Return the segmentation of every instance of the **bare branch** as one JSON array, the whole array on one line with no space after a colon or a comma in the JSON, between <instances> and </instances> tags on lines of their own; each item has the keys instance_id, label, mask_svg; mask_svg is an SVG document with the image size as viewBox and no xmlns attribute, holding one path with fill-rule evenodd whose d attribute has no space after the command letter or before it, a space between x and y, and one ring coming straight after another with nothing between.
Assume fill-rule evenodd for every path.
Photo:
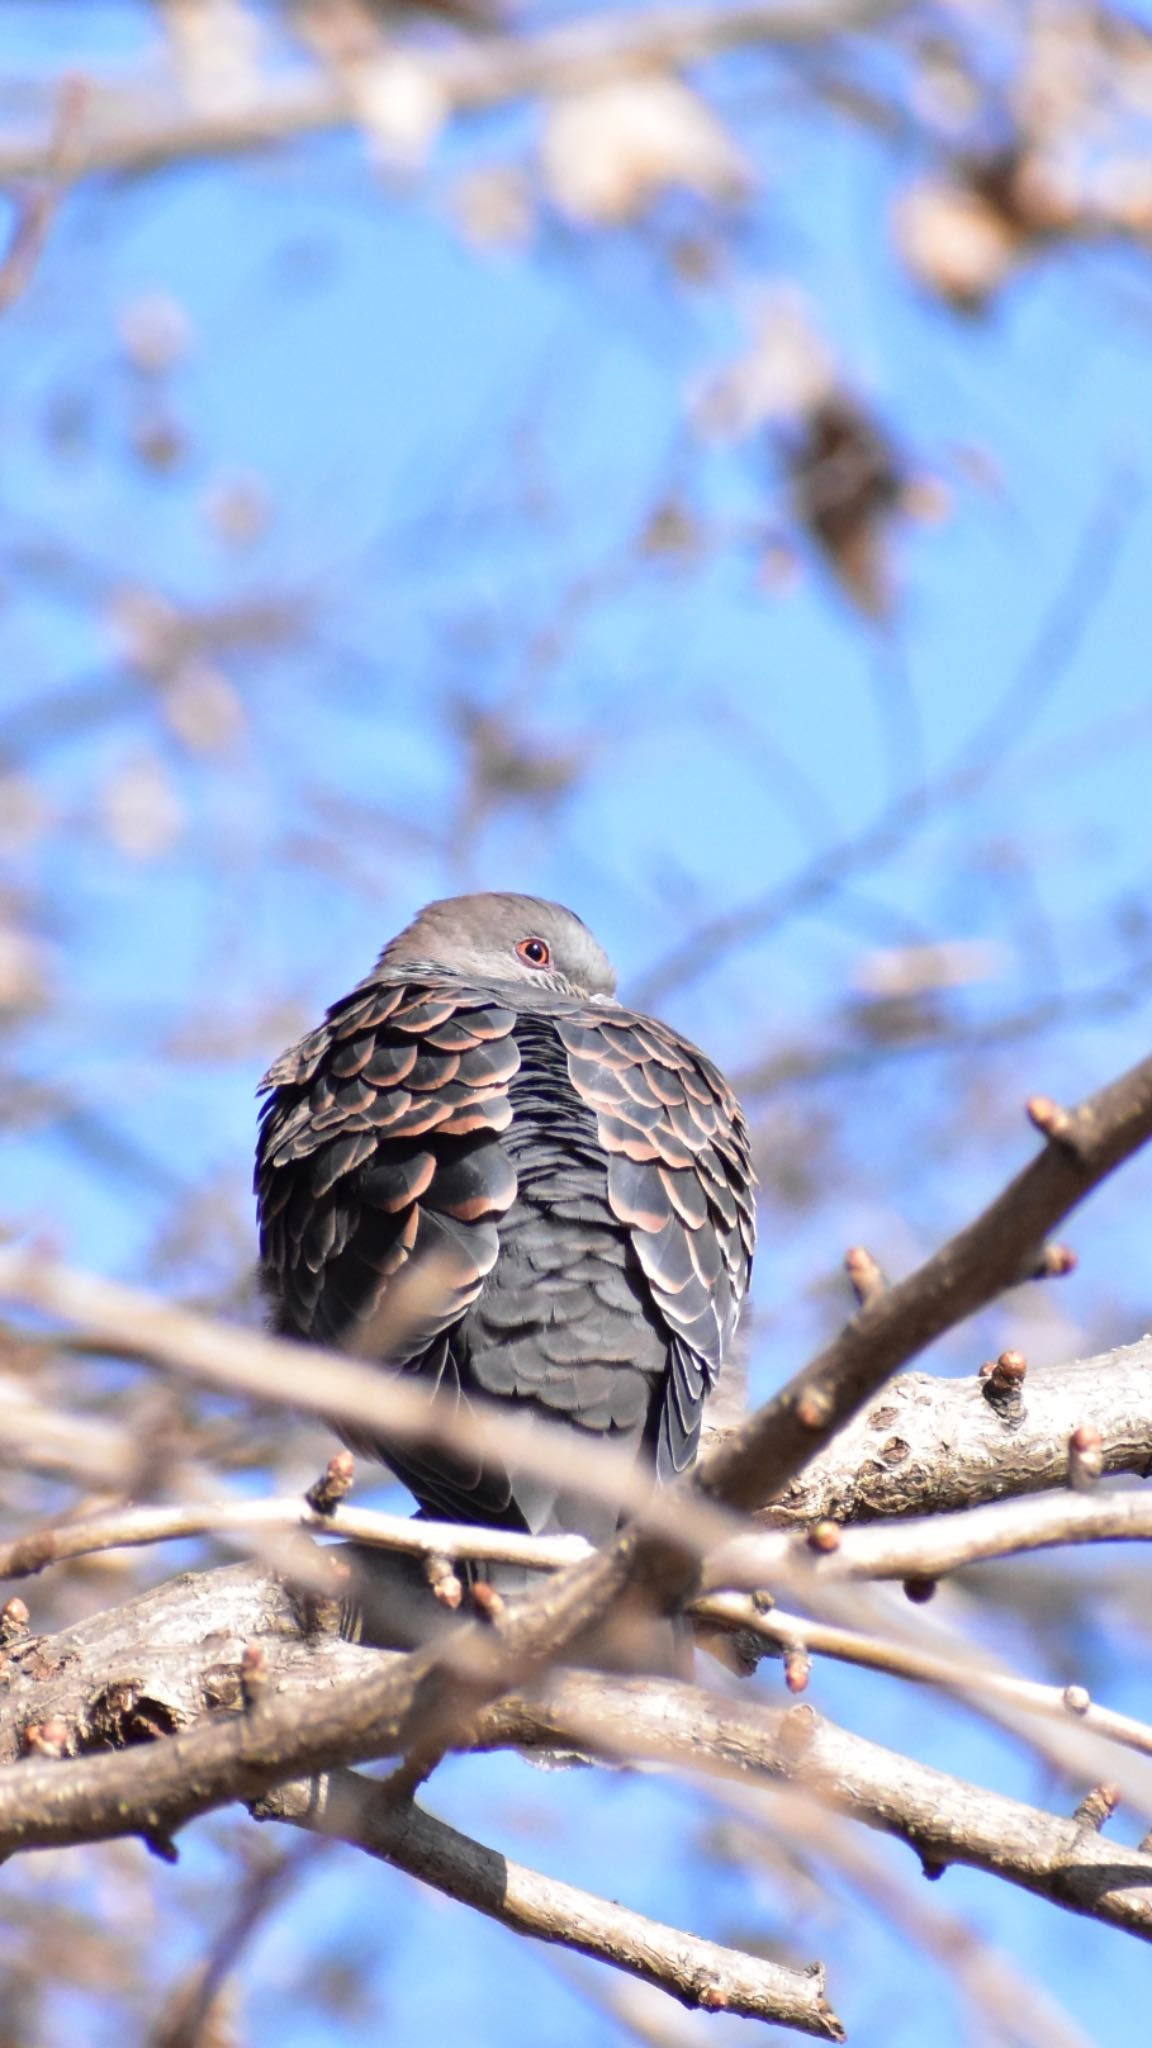
<instances>
[{"instance_id":1,"label":"bare branch","mask_svg":"<svg viewBox=\"0 0 1152 2048\"><path fill-rule=\"evenodd\" d=\"M672 1681L626 1682L569 1674L551 1678L543 1695L509 1697L490 1708L477 1724L480 1741L594 1745L602 1754L644 1758L687 1769L743 1777L750 1773L793 1786L872 1827L906 1841L934 1873L953 1861L978 1868L1076 1912L1152 1941L1152 1856L996 1793L971 1785L837 1728L804 1703L782 1711L715 1699Z\"/></svg>"},{"instance_id":2,"label":"bare branch","mask_svg":"<svg viewBox=\"0 0 1152 2048\"><path fill-rule=\"evenodd\" d=\"M164 1726L186 1731L122 1751L56 1762L35 1757L0 1770L0 1850L137 1833L159 1840L194 1815L234 1798L258 1799L277 1781L402 1749L406 1733L400 1704L411 1697L418 1659L363 1649L328 1635L300 1641L290 1599L277 1583L245 1566L177 1580L118 1610L12 1654L0 1752L9 1755L22 1722L37 1712L65 1713L74 1744L144 1741L150 1708ZM592 1748L609 1758L646 1760L746 1780L751 1776L790 1785L908 1843L931 1865L964 1862L1112 1926L1152 1939L1152 1856L1112 1842L1078 1824L950 1777L832 1726L803 1706L782 1710L716 1698L674 1681L634 1681L571 1672L479 1710L472 1729L475 1747ZM255 1638L265 1650L270 1682L261 1708L241 1714L237 1649Z\"/></svg>"},{"instance_id":3,"label":"bare branch","mask_svg":"<svg viewBox=\"0 0 1152 2048\"><path fill-rule=\"evenodd\" d=\"M984 1502L1067 1484L1069 1438L1085 1420L1100 1432L1104 1472L1152 1473L1152 1339L1082 1360L1029 1369L1023 1415L1017 1427L1008 1431L986 1399L978 1377L945 1380L917 1371L892 1379L874 1404L851 1420L765 1512L772 1523L805 1523L826 1518L845 1523L969 1508Z\"/></svg>"},{"instance_id":4,"label":"bare branch","mask_svg":"<svg viewBox=\"0 0 1152 2048\"><path fill-rule=\"evenodd\" d=\"M948 1514L893 1526L877 1524L843 1531L834 1550L812 1560L812 1571L825 1578L936 1580L975 1562L1071 1543L1152 1539L1152 1496L1139 1488L1090 1493L1070 1493L989 1504L960 1516ZM705 1587L757 1590L788 1569L797 1557L797 1538L780 1532L739 1537L710 1556L704 1570Z\"/></svg>"},{"instance_id":5,"label":"bare branch","mask_svg":"<svg viewBox=\"0 0 1152 2048\"><path fill-rule=\"evenodd\" d=\"M312 1832L351 1843L520 1933L592 1956L669 1994L685 2006L762 2019L826 2040L843 2041L844 2029L826 2002L823 1969L799 1971L753 1957L652 1920L625 1907L525 1867L461 1833L411 1803L392 1800L387 1789L345 1770L328 1774L318 1802L310 1785L288 1787L262 1805L259 1816L285 1819Z\"/></svg>"},{"instance_id":6,"label":"bare branch","mask_svg":"<svg viewBox=\"0 0 1152 2048\"><path fill-rule=\"evenodd\" d=\"M861 1306L838 1338L714 1452L700 1473L700 1488L731 1506L753 1509L774 1498L898 1367L944 1332L1009 1288L1037 1257L1048 1234L1094 1187L1152 1136L1152 1062L1149 1058L1087 1100L1069 1117L1070 1137L1050 1142L971 1225L964 1229L912 1275Z\"/></svg>"},{"instance_id":7,"label":"bare branch","mask_svg":"<svg viewBox=\"0 0 1152 2048\"><path fill-rule=\"evenodd\" d=\"M911 1642L878 1636L774 1608L763 1611L748 1597L714 1594L693 1605L694 1615L753 1632L783 1650L800 1650L932 1686L979 1705L996 1704L1018 1711L1009 1718L998 1717L1014 1730L1019 1728L1019 1712L1038 1714L1067 1726L1072 1720L1081 1728L1152 1757L1152 1725L1095 1704L1084 1687L1073 1685L1049 1685L1015 1676L970 1640L958 1644L955 1654L946 1656Z\"/></svg>"},{"instance_id":8,"label":"bare branch","mask_svg":"<svg viewBox=\"0 0 1152 2048\"><path fill-rule=\"evenodd\" d=\"M380 1433L521 1460L529 1470L555 1469L638 1511L646 1527L673 1541L682 1560L686 1540L703 1547L729 1533L720 1517L695 1512L701 1495L750 1508L772 1497L911 1354L1010 1284L1056 1222L1152 1132L1152 1061L1147 1061L1082 1105L1069 1120L1069 1133L1049 1143L988 1210L908 1279L871 1298L818 1359L709 1456L691 1493L652 1493L627 1457L562 1431L550 1445L543 1429L497 1407L460 1409L430 1402L421 1389L356 1361L233 1329L15 1250L0 1250L0 1291L82 1323L123 1354L141 1353L220 1387L349 1418ZM665 1582L670 1599L687 1587L691 1571L684 1561Z\"/></svg>"},{"instance_id":9,"label":"bare branch","mask_svg":"<svg viewBox=\"0 0 1152 2048\"><path fill-rule=\"evenodd\" d=\"M537 94L576 90L623 71L645 67L684 68L741 45L804 45L875 24L901 9L904 0L807 0L807 4L754 4L732 6L671 5L642 14L608 14L558 26L533 35L495 36L433 48L405 46L404 61L417 69L447 114L475 112ZM247 153L358 124L352 85L330 70L306 74L264 76L251 91L215 108L190 107L173 93L159 99L152 84L127 80L90 87L83 117L70 133L67 159L59 174L75 182L86 176L148 171L192 158ZM43 175L53 162L50 139L11 137L0 142L0 182Z\"/></svg>"},{"instance_id":10,"label":"bare branch","mask_svg":"<svg viewBox=\"0 0 1152 2048\"><path fill-rule=\"evenodd\" d=\"M998 1502L960 1517L952 1514L842 1531L834 1524L818 1523L801 1550L793 1533L781 1531L742 1535L724 1542L706 1558L702 1578L706 1590L757 1590L794 1573L798 1557L822 1557L821 1577L936 1581L975 1563L1066 1544L1152 1540L1152 1496L1127 1489ZM341 1505L333 1513L318 1512L301 1496L123 1508L20 1537L0 1547L0 1579L28 1578L57 1563L123 1548L210 1535L258 1536L291 1530L328 1535L414 1557L518 1563L539 1571L554 1571L593 1555L592 1546L578 1536L539 1537L465 1524L445 1523ZM836 1531L837 1543L813 1541L822 1527Z\"/></svg>"},{"instance_id":11,"label":"bare branch","mask_svg":"<svg viewBox=\"0 0 1152 2048\"><path fill-rule=\"evenodd\" d=\"M1152 1502L1138 1494L1009 1503L963 1520L941 1517L892 1532L874 1528L839 1536L835 1549L820 1554L784 1535L740 1539L717 1552L704 1569L711 1592L692 1604L694 1619L727 1629L748 1630L787 1653L821 1654L944 1688L985 1709L989 1702L1054 1719L1152 1755L1152 1728L1092 1702L1082 1688L1045 1685L1018 1677L965 1640L947 1657L920 1642L872 1636L819 1619L763 1610L747 1597L714 1589L735 1584L789 1583L806 1596L824 1604L843 1579L937 1577L946 1553L950 1567L1048 1541L1115 1540L1118 1534L1152 1536ZM29 1536L0 1550L0 1579L31 1575L52 1563L125 1546L225 1532L259 1538L271 1532L331 1533L408 1557L498 1560L551 1571L592 1553L579 1538L543 1539L339 1507L334 1515L319 1514L298 1498L127 1509ZM319 1570L322 1560L341 1562L340 1546L317 1554L315 1572L285 1558L290 1570L331 1595L337 1589ZM1104 1760L1084 1754L1082 1745L1051 1756L1061 1768L1100 1773ZM1142 1780L1127 1795L1140 1805L1149 1794ZM892 1533L895 1554L871 1561ZM1006 1723L1035 1742L1035 1732L1020 1726L1018 1713ZM70 1719L67 1703L57 1703L52 1716Z\"/></svg>"},{"instance_id":12,"label":"bare branch","mask_svg":"<svg viewBox=\"0 0 1152 2048\"><path fill-rule=\"evenodd\" d=\"M0 1248L0 1295L82 1327L84 1349L103 1348L120 1357L140 1358L224 1392L357 1425L362 1432L421 1447L439 1446L471 1458L483 1453L498 1461L513 1459L524 1471L574 1484L593 1496L629 1507L646 1526L703 1545L733 1533L736 1525L710 1502L654 1489L629 1452L563 1427L511 1412L507 1403L437 1399L417 1381L340 1353L271 1337L164 1303L155 1297L11 1247Z\"/></svg>"},{"instance_id":13,"label":"bare branch","mask_svg":"<svg viewBox=\"0 0 1152 2048\"><path fill-rule=\"evenodd\" d=\"M1100 1434L1104 1471L1148 1474L1152 1461L1152 1339L1122 1349L1049 1368L1031 1368L1022 1426L1008 1433L983 1396L980 1379L944 1380L918 1372L892 1380L874 1408L852 1420L764 1515L769 1524L847 1523L936 1511L946 1516L984 1501L1066 1484L1072 1433L1087 1414ZM119 1509L0 1545L0 1579L30 1575L56 1563L116 1548L211 1534L256 1535L279 1530L330 1531L353 1540L418 1555L522 1563L541 1570L559 1567L588 1552L580 1537L536 1538L341 1506L335 1515L317 1515L296 1497ZM22 1381L0 1382L0 1454L38 1468L71 1470L88 1483L105 1488L123 1482L137 1454L129 1431L98 1419L47 1408L24 1398ZM929 1544L960 1539L958 1526L928 1523L923 1531ZM1069 1535L1053 1534L1053 1542L1095 1540L1091 1518L1081 1518ZM909 1576L909 1553L900 1551L889 1576ZM950 1570L997 1549L956 1556ZM773 1573L786 1550L764 1552Z\"/></svg>"},{"instance_id":14,"label":"bare branch","mask_svg":"<svg viewBox=\"0 0 1152 2048\"><path fill-rule=\"evenodd\" d=\"M513 1532L437 1522L340 1505L336 1511L319 1511L298 1497L127 1507L27 1535L0 1546L0 1580L34 1576L53 1564L119 1549L210 1535L259 1536L277 1532L301 1531L337 1536L416 1557L466 1559L518 1563L552 1571L591 1555L592 1547L580 1536L538 1538Z\"/></svg>"},{"instance_id":15,"label":"bare branch","mask_svg":"<svg viewBox=\"0 0 1152 2048\"><path fill-rule=\"evenodd\" d=\"M0 1771L0 1851L138 1834L163 1842L190 1817L235 1799L254 1800L292 1775L387 1755L426 1757L458 1739L485 1702L531 1676L601 1618L630 1581L636 1538L625 1534L609 1549L571 1567L523 1598L498 1624L470 1623L411 1655L374 1662L337 1695L274 1691L273 1662L262 1642L257 1661L248 1642L233 1673L245 1711L149 1745L147 1770L140 1776L132 1753L77 1758L44 1777L43 1743L29 1742L30 1724L24 1722L24 1746L36 1758ZM75 1731L62 1722L50 1750L54 1759L76 1746ZM47 1694L39 1694L33 1728L42 1731ZM258 1670L261 1684L257 1695L250 1680Z\"/></svg>"}]
</instances>

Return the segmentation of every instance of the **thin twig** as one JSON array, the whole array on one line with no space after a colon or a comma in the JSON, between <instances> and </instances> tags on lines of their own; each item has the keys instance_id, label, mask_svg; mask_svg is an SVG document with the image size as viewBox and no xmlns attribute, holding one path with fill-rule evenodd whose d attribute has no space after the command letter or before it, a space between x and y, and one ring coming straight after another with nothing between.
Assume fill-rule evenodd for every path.
<instances>
[{"instance_id":1,"label":"thin twig","mask_svg":"<svg viewBox=\"0 0 1152 2048\"><path fill-rule=\"evenodd\" d=\"M411 1556L522 1564L538 1571L555 1571L591 1555L593 1547L580 1536L541 1537L473 1525L439 1522L341 1504L333 1513L317 1512L301 1495L263 1499L128 1507L31 1533L0 1546L0 1579L30 1578L53 1564L114 1550L202 1536L298 1530L327 1535ZM1063 1545L1152 1539L1152 1496L1128 1489L1087 1494L1064 1493L996 1503L961 1516L946 1514L893 1526L882 1524L841 1531L836 1547L825 1552L818 1568L825 1579L937 1580L975 1563ZM793 1574L798 1558L812 1559L808 1542L780 1530L730 1538L706 1556L701 1579L707 1591L756 1591Z\"/></svg>"},{"instance_id":2,"label":"thin twig","mask_svg":"<svg viewBox=\"0 0 1152 2048\"><path fill-rule=\"evenodd\" d=\"M1061 1493L993 1503L961 1515L948 1514L895 1524L875 1524L842 1531L836 1550L827 1552L813 1568L825 1578L935 1580L975 1563L1072 1543L1152 1540L1152 1496L1141 1490L1129 1488L1088 1493ZM754 1591L769 1585L797 1556L798 1537L781 1531L739 1537L709 1556L704 1569L704 1587Z\"/></svg>"},{"instance_id":3,"label":"thin twig","mask_svg":"<svg viewBox=\"0 0 1152 2048\"><path fill-rule=\"evenodd\" d=\"M435 1522L340 1504L335 1512L318 1512L301 1496L282 1498L128 1507L29 1534L0 1546L0 1580L30 1577L54 1564L109 1551L209 1535L240 1535L295 1530L340 1537L409 1555L517 1563L553 1571L591 1554L592 1546L579 1536L535 1537L514 1532Z\"/></svg>"},{"instance_id":4,"label":"thin twig","mask_svg":"<svg viewBox=\"0 0 1152 2048\"><path fill-rule=\"evenodd\" d=\"M355 1425L359 1432L425 1448L436 1446L470 1458L483 1455L627 1507L649 1527L704 1546L736 1528L714 1505L653 1489L632 1454L590 1435L513 1412L509 1403L436 1397L418 1381L322 1348L278 1339L165 1303L159 1299L11 1246L0 1248L0 1295L78 1325L86 1352L99 1347L119 1357L144 1359L221 1391Z\"/></svg>"},{"instance_id":5,"label":"thin twig","mask_svg":"<svg viewBox=\"0 0 1152 2048\"><path fill-rule=\"evenodd\" d=\"M693 1605L694 1615L753 1632L782 1650L797 1649L938 1688L978 1704L993 1702L1069 1724L1152 1757L1152 1725L1095 1704L1083 1687L1050 1685L1015 1676L971 1642L964 1642L955 1656L944 1656L910 1642L896 1641L773 1608L763 1612L750 1597L716 1593Z\"/></svg>"}]
</instances>

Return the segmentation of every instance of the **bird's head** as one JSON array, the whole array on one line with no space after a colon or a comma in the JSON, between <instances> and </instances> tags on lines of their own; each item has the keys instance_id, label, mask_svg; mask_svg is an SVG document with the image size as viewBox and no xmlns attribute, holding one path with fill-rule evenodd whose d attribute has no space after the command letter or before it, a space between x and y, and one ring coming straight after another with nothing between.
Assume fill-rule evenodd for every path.
<instances>
[{"instance_id":1,"label":"bird's head","mask_svg":"<svg viewBox=\"0 0 1152 2048\"><path fill-rule=\"evenodd\" d=\"M616 973L598 941L575 913L554 902L525 895L492 892L448 898L428 904L382 952L377 971L387 975L414 969L434 969L486 984L505 983L553 991L578 998L612 1000L616 987Z\"/></svg>"}]
</instances>

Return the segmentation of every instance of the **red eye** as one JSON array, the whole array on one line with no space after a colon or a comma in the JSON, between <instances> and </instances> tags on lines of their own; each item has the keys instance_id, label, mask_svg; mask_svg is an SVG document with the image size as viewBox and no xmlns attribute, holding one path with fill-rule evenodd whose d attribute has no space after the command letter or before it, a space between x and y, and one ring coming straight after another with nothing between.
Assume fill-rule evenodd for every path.
<instances>
[{"instance_id":1,"label":"red eye","mask_svg":"<svg viewBox=\"0 0 1152 2048\"><path fill-rule=\"evenodd\" d=\"M546 942L537 937L528 937L517 942L516 949L518 957L527 964L535 968L543 968L549 965L551 957L550 950Z\"/></svg>"}]
</instances>

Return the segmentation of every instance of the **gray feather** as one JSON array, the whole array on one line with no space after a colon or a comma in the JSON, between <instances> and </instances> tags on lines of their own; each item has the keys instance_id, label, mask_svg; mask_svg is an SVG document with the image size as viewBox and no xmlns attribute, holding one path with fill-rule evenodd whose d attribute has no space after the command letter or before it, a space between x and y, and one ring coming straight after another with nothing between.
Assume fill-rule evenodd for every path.
<instances>
[{"instance_id":1,"label":"gray feather","mask_svg":"<svg viewBox=\"0 0 1152 2048\"><path fill-rule=\"evenodd\" d=\"M379 1360L388 1369L418 1374L463 1404L479 1394L631 1447L665 1481L688 1469L697 1451L702 1405L730 1347L749 1274L754 1240L754 1181L744 1120L728 1085L705 1057L666 1026L618 1007L612 967L588 928L563 907L524 896L462 897L431 905L385 948L371 974L267 1074L256 1175L264 1282L278 1330L371 1355L373 1320L384 1314L396 1276L434 1260L437 1297ZM377 1439L358 1443L404 1478L426 1514L541 1533L567 1530L603 1541L617 1520L611 1509L492 1461L413 1452Z\"/></svg>"}]
</instances>

